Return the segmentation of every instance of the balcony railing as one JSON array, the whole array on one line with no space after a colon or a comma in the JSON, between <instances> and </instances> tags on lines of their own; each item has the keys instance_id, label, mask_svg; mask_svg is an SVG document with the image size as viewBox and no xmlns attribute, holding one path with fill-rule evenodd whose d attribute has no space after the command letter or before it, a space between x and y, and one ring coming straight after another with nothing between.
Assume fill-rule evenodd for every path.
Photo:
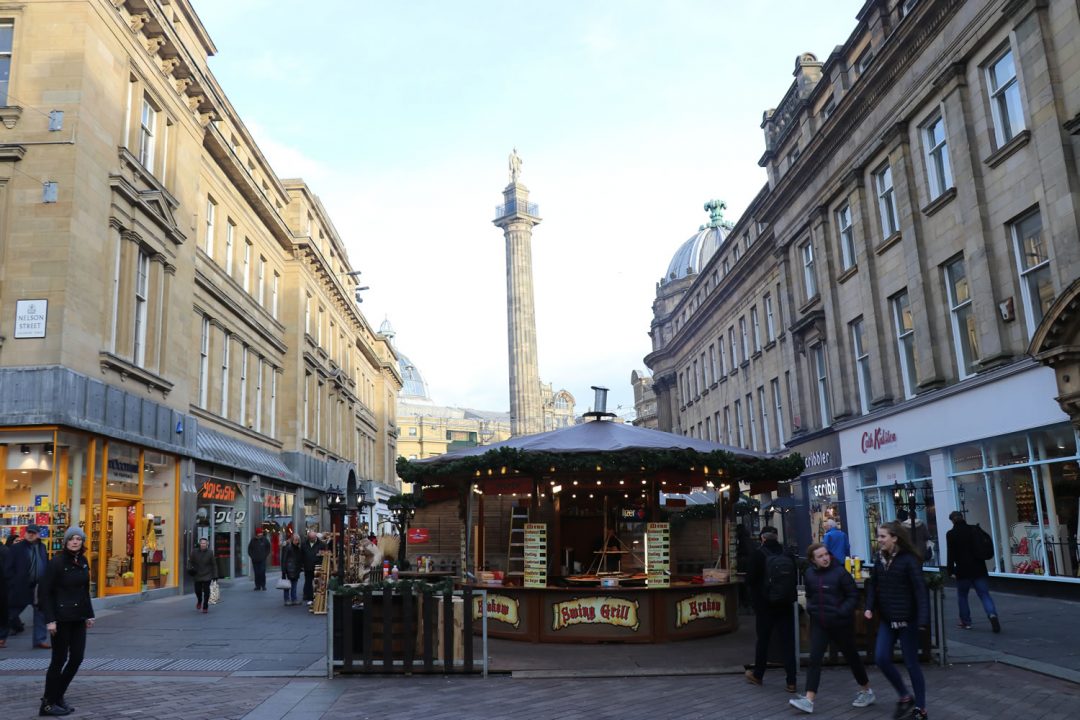
<instances>
[{"instance_id":1,"label":"balcony railing","mask_svg":"<svg viewBox=\"0 0 1080 720\"><path fill-rule=\"evenodd\" d=\"M511 202L496 207L496 220L518 213L534 217L539 217L539 208L537 203L525 203Z\"/></svg>"}]
</instances>

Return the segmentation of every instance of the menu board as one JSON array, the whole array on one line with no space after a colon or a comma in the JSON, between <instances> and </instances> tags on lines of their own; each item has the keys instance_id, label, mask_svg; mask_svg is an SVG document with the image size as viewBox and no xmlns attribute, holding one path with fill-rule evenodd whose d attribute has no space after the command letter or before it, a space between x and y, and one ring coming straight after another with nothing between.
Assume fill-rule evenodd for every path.
<instances>
[{"instance_id":1,"label":"menu board","mask_svg":"<svg viewBox=\"0 0 1080 720\"><path fill-rule=\"evenodd\" d=\"M670 587L670 523L647 523L645 535L645 562L646 582L648 587Z\"/></svg>"},{"instance_id":2,"label":"menu board","mask_svg":"<svg viewBox=\"0 0 1080 720\"><path fill-rule=\"evenodd\" d=\"M547 536L545 523L525 523L524 571L524 587L547 587Z\"/></svg>"}]
</instances>

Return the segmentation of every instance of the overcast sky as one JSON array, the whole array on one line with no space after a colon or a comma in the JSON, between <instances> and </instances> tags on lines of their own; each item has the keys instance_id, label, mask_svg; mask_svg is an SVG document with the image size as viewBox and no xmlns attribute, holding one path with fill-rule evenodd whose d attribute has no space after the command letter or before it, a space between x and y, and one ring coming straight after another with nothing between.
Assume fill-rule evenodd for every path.
<instances>
[{"instance_id":1,"label":"overcast sky","mask_svg":"<svg viewBox=\"0 0 1080 720\"><path fill-rule=\"evenodd\" d=\"M840 0L815 3L769 0L548 0L544 2L322 0L299 7L279 0L192 0L220 52L210 66L279 176L304 178L327 207L364 284L371 285L361 309L375 329L388 317L397 332L397 346L422 371L436 403L494 410L508 410L505 243L492 221L507 180L507 155L515 145L524 161L522 175L543 220L532 236L540 379L572 392L582 413L592 402L591 384L611 387L609 409L623 413L633 407L630 372L644 367L655 287L676 249L707 220L702 203L716 197L728 203L727 219L735 220L766 181L757 161L764 151L761 112L777 105L790 85L796 56L809 50L823 60L852 31L861 1Z\"/></svg>"}]
</instances>

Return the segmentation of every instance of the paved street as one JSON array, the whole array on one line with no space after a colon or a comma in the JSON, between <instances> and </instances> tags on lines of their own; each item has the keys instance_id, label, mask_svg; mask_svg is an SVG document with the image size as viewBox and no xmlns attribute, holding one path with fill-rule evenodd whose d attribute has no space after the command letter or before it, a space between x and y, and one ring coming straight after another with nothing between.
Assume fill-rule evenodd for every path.
<instances>
[{"instance_id":1,"label":"paved street","mask_svg":"<svg viewBox=\"0 0 1080 720\"><path fill-rule=\"evenodd\" d=\"M247 718L254 720L337 718L504 718L792 718L800 715L788 707L778 671L769 671L764 689L749 687L740 677L739 659L749 657L752 634L745 626L733 636L653 647L601 645L575 648L569 655L559 646L492 643L493 668L517 670L513 676L471 677L353 677L325 680L323 620L298 607L284 608L278 592L252 593L250 583L240 581L224 589L222 603L205 616L194 611L192 596L164 599L103 611L89 639L88 659L68 694L80 718ZM994 636L983 622L970 631L950 630L952 667L926 667L933 718L1072 718L1080 698L1080 684L1023 668L1023 662L1046 663L1054 674L1068 678L1079 666L1070 639L1078 637L1080 615L1076 603L998 594L996 598L1006 631ZM3 720L35 716L48 653L30 649L27 634L14 637L0 654L0 693L5 699ZM845 669L825 669L816 715L831 718L887 718L895 698L876 669L870 672L879 695L879 705L864 711L849 707L854 687ZM955 598L950 594L947 608L954 614ZM990 656L1004 662L984 662Z\"/></svg>"}]
</instances>

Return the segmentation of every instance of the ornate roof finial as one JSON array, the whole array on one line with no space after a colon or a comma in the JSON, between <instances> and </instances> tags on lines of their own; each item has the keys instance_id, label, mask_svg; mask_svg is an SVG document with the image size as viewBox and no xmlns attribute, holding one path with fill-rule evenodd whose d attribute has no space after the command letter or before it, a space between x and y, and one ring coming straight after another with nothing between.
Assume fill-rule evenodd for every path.
<instances>
[{"instance_id":1,"label":"ornate roof finial","mask_svg":"<svg viewBox=\"0 0 1080 720\"><path fill-rule=\"evenodd\" d=\"M710 216L708 227L713 228L723 227L723 212L726 208L726 204L723 200L714 199L704 203L704 209L709 212Z\"/></svg>"}]
</instances>

